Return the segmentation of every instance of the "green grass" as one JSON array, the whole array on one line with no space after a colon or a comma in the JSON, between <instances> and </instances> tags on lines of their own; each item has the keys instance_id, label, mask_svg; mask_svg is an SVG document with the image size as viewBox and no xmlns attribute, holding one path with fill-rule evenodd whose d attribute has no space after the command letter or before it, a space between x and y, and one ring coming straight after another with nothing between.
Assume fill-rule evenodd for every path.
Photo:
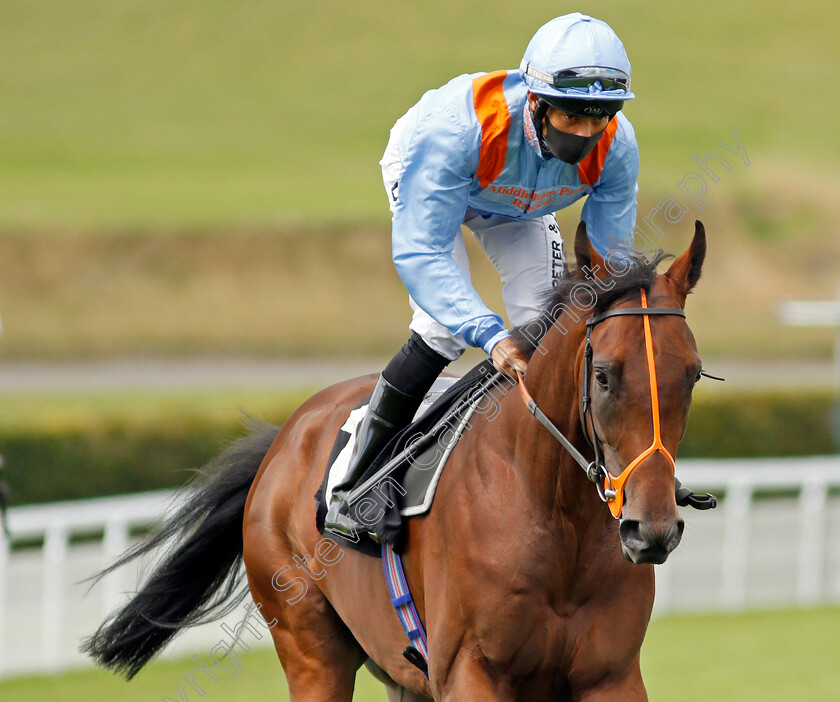
<instances>
[{"instance_id":1,"label":"green grass","mask_svg":"<svg viewBox=\"0 0 840 702\"><path fill-rule=\"evenodd\" d=\"M731 615L697 616L672 616L652 621L642 652L643 673L651 702L709 702L787 702L792 699L819 702L837 699L837 658L840 653L840 608L770 611ZM195 665L191 658L150 664L131 684L102 671L81 671L50 677L11 679L0 683L0 698L17 702L79 702L145 702L178 697L176 686ZM209 683L203 700L233 702L283 702L288 699L280 667L272 650L258 650L244 655L241 673L235 678L222 677L218 683ZM360 673L354 699L360 702L385 701L383 689L368 673Z\"/></svg>"},{"instance_id":2,"label":"green grass","mask_svg":"<svg viewBox=\"0 0 840 702\"><path fill-rule=\"evenodd\" d=\"M38 230L212 227L310 222L386 221L387 215L377 163L392 123L425 91L462 72L516 67L531 35L542 22L567 9L547 0L535 0L525 7L498 0L418 3L313 1L305 4L259 0L237 5L218 0L32 1L6 0L0 7L0 226ZM830 0L813 0L805 13L795 4L714 1L700 4L625 3L609 0L586 9L610 22L623 39L633 64L636 101L626 106L642 147L642 184L654 197L695 168L689 154L703 155L737 128L753 161L747 171L725 173L721 189L769 187L762 179L777 176L784 191L806 182L809 188L835 187L840 134L826 126L825 116L838 112L840 97L822 75L840 63L840 47L834 37L840 11Z\"/></svg>"},{"instance_id":3,"label":"green grass","mask_svg":"<svg viewBox=\"0 0 840 702\"><path fill-rule=\"evenodd\" d=\"M642 650L642 669L652 701L709 702L779 702L794 700L820 702L838 699L836 662L840 649L840 608L827 609L772 611L732 615L667 617L652 623Z\"/></svg>"},{"instance_id":4,"label":"green grass","mask_svg":"<svg viewBox=\"0 0 840 702\"><path fill-rule=\"evenodd\" d=\"M156 389L42 392L6 392L0 405L0 426L3 432L43 432L61 434L67 432L95 432L118 426L127 426L137 430L170 426L190 426L196 423L226 425L235 424L243 412L261 421L280 423L320 388L295 388L290 389L270 388L264 390L216 389L164 390Z\"/></svg>"},{"instance_id":5,"label":"green grass","mask_svg":"<svg viewBox=\"0 0 840 702\"><path fill-rule=\"evenodd\" d=\"M106 702L157 702L168 697L172 700L179 700L178 682L192 701L200 697L183 681L195 664L190 657L184 659L152 663L129 683L108 672L100 670L74 672L51 677L13 679L0 683L0 699L18 702ZM286 702L289 698L281 667L272 649L261 649L242 655L242 670L235 676L237 668L233 667L215 683L211 681L204 688L205 696L199 698L206 702ZM358 676L354 699L358 702L385 702L386 697L383 686L365 671ZM209 652L203 656L199 652L198 656L209 666ZM195 681L202 683L198 676Z\"/></svg>"}]
</instances>

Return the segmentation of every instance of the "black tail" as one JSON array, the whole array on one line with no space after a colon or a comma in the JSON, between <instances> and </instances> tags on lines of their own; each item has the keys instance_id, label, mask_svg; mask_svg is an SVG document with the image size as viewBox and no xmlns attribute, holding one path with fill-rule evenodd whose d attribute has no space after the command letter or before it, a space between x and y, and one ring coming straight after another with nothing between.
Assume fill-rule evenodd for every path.
<instances>
[{"instance_id":1,"label":"black tail","mask_svg":"<svg viewBox=\"0 0 840 702\"><path fill-rule=\"evenodd\" d=\"M278 431L276 427L263 425L246 438L241 439L208 465L201 474L210 480L196 488L192 486L182 507L166 521L159 532L130 549L105 570L97 575L96 579L168 542L168 549L163 558L143 587L125 607L111 615L92 636L83 642L81 649L101 665L123 674L130 680L181 629L221 617L233 610L247 594L247 586L241 587L242 524L246 499L261 462Z\"/></svg>"}]
</instances>

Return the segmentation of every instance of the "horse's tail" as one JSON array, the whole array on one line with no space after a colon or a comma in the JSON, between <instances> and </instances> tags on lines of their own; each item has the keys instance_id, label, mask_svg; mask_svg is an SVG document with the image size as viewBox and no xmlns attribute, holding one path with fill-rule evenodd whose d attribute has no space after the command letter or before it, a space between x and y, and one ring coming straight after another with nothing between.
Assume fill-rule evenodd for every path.
<instances>
[{"instance_id":1,"label":"horse's tail","mask_svg":"<svg viewBox=\"0 0 840 702\"><path fill-rule=\"evenodd\" d=\"M151 576L128 604L108 617L94 634L83 642L82 650L100 664L124 675L129 680L182 628L217 619L232 611L247 595L247 585L241 587L243 576L240 559L243 551L242 530L244 510L249 491L261 463L278 431L276 427L261 425L207 465L201 473L210 479L193 491L189 491L183 505L154 535L128 550L118 560L96 576L97 580L106 574L164 544L168 544L167 551Z\"/></svg>"}]
</instances>

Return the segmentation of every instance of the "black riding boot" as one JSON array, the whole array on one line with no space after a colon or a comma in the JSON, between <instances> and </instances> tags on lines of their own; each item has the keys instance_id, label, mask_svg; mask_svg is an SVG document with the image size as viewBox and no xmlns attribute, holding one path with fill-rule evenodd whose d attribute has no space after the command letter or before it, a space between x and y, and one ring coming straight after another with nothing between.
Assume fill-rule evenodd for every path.
<instances>
[{"instance_id":1,"label":"black riding boot","mask_svg":"<svg viewBox=\"0 0 840 702\"><path fill-rule=\"evenodd\" d=\"M335 533L354 537L360 527L348 514L347 496L375 457L396 433L409 424L427 391L449 361L426 345L418 335L414 334L383 371L374 389L366 414L357 426L355 433L355 442L345 477L335 488L325 521L325 528Z\"/></svg>"},{"instance_id":2,"label":"black riding boot","mask_svg":"<svg viewBox=\"0 0 840 702\"><path fill-rule=\"evenodd\" d=\"M358 525L348 514L347 496L375 457L395 434L409 423L423 398L405 394L392 385L381 375L372 394L366 414L356 427L355 440L346 475L339 485L334 488L331 502L325 521L325 528L338 534L355 535Z\"/></svg>"}]
</instances>

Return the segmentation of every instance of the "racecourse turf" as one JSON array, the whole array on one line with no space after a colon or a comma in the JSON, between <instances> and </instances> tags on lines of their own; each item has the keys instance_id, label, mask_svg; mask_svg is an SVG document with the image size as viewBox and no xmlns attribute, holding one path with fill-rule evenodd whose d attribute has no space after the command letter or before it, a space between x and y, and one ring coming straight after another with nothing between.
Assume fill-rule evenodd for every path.
<instances>
[{"instance_id":1,"label":"racecourse turf","mask_svg":"<svg viewBox=\"0 0 840 702\"><path fill-rule=\"evenodd\" d=\"M490 0L349 3L198 0L5 1L0 12L0 358L32 359L135 355L389 355L404 341L409 309L389 256L388 210L377 164L392 124L423 92L460 73L516 67L535 27L565 9L548 0L520 4ZM634 100L626 105L641 147L639 226L667 194L684 197L688 211L678 225L656 218L666 250L680 252L688 243L695 217L707 222L710 252L690 319L704 355L828 358L834 342L832 330L783 329L774 310L780 298L824 298L835 294L840 247L838 210L840 130L825 127L825 116L838 113L840 93L822 78L840 63L840 7L829 0L813 0L806 11L794 4L758 2L634 3L606 0L585 9L610 22L625 42L633 65ZM473 266L477 287L492 308L502 310L495 270L480 259ZM568 208L558 217L568 248L580 209ZM679 187L700 188L692 172L705 179L706 194L691 201Z\"/></svg>"},{"instance_id":2,"label":"racecourse turf","mask_svg":"<svg viewBox=\"0 0 840 702\"><path fill-rule=\"evenodd\" d=\"M652 621L642 652L643 673L651 702L787 702L794 700L825 702L838 699L836 662L840 652L840 608L768 611L727 615L669 616ZM0 680L0 700L14 702L145 702L179 698L178 683L187 694L191 689L182 681L196 665L191 658L152 663L129 684L104 671L80 671L54 676ZM241 668L231 668L236 677L222 675L218 682L205 683L204 702L285 702L288 698L281 670L273 651L267 649L243 655ZM354 699L358 702L385 702L383 689L367 672L360 673ZM193 692L188 699L200 699Z\"/></svg>"},{"instance_id":3,"label":"racecourse turf","mask_svg":"<svg viewBox=\"0 0 840 702\"><path fill-rule=\"evenodd\" d=\"M0 230L19 226L40 232L93 228L124 231L173 227L194 228L388 220L377 163L392 123L425 92L462 73L517 67L529 38L542 22L572 8L549 0L533 0L525 5L497 0L431 0L421 3L312 1L301 3L254 0L244 4L212 0L103 0L34 2L5 0L0 10ZM702 3L634 3L606 0L584 8L612 25L624 41L633 65L633 89L638 98L625 108L637 131L642 155L642 194L661 193L698 168L689 156L702 156L738 131L749 157L748 169L735 152L722 152L737 164L712 184L705 199L712 207L722 196L745 199L753 190L779 198L836 189L840 134L825 121L840 108L840 95L831 82L831 68L840 64L840 45L835 38L840 12L831 0L812 0L806 9L794 3L714 0Z\"/></svg>"}]
</instances>

